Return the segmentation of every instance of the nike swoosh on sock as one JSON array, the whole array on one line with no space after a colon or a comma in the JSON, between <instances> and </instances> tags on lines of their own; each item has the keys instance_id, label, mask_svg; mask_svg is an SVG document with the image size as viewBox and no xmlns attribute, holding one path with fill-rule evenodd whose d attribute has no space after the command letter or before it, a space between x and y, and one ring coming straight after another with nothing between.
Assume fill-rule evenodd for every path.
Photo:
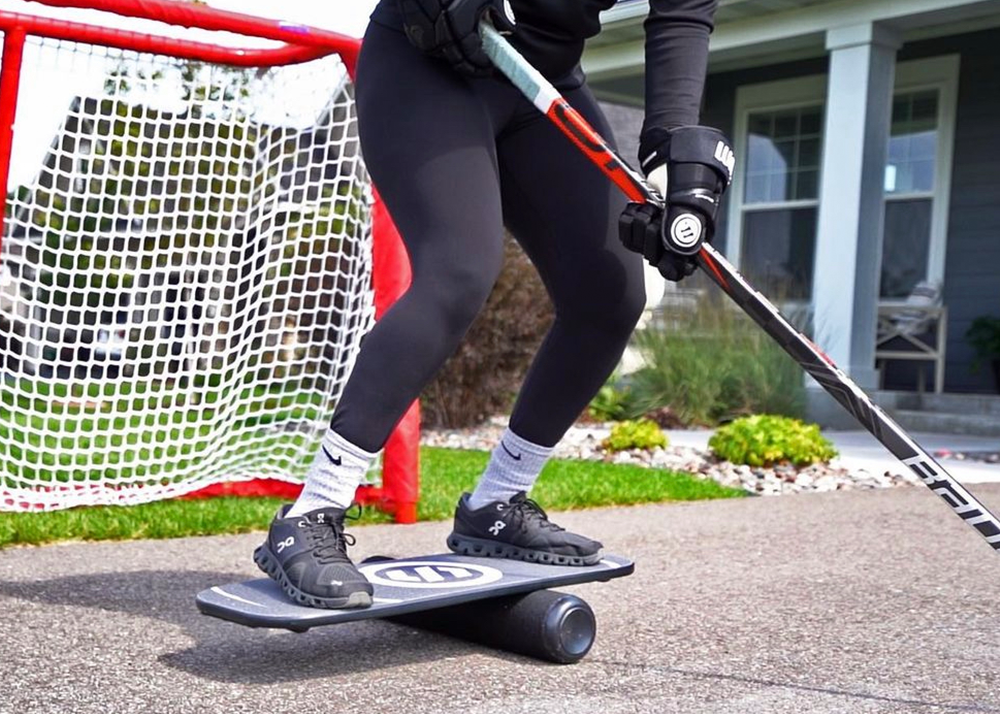
<instances>
[{"instance_id":1,"label":"nike swoosh on sock","mask_svg":"<svg viewBox=\"0 0 1000 714\"><path fill-rule=\"evenodd\" d=\"M322 450L327 457L334 466L340 466L342 463L342 459L340 456L334 457L328 450L325 445L321 446Z\"/></svg>"},{"instance_id":2,"label":"nike swoosh on sock","mask_svg":"<svg viewBox=\"0 0 1000 714\"><path fill-rule=\"evenodd\" d=\"M516 455L509 450L505 443L501 440L501 445L503 449L510 457L516 461L520 461L523 455L520 454Z\"/></svg>"}]
</instances>

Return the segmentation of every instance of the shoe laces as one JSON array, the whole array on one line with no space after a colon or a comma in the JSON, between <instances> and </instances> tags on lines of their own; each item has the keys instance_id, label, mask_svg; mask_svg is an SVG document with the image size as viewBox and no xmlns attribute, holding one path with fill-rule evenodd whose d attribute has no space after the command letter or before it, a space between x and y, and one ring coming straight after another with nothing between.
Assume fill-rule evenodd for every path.
<instances>
[{"instance_id":1,"label":"shoe laces","mask_svg":"<svg viewBox=\"0 0 1000 714\"><path fill-rule=\"evenodd\" d=\"M530 525L535 525L540 528L555 531L564 531L565 529L550 521L545 511L539 504L520 492L511 499L510 511L514 519L518 524L521 532L527 532Z\"/></svg>"},{"instance_id":2,"label":"shoe laces","mask_svg":"<svg viewBox=\"0 0 1000 714\"><path fill-rule=\"evenodd\" d=\"M355 545L356 541L354 536L344 531L344 520L357 520L361 515L362 510L359 504L355 504L344 512L342 519L336 519L331 522L321 523L310 522L306 529L310 544L314 546L313 551L316 560L321 564L328 564L338 562L351 562L347 554L347 547Z\"/></svg>"}]
</instances>

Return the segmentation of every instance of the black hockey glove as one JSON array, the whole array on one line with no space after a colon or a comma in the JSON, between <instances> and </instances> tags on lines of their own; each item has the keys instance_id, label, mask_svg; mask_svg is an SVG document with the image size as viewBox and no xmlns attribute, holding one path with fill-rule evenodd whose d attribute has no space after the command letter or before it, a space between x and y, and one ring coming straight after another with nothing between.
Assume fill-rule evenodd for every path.
<instances>
[{"instance_id":1,"label":"black hockey glove","mask_svg":"<svg viewBox=\"0 0 1000 714\"><path fill-rule=\"evenodd\" d=\"M502 33L512 33L516 24L509 0L397 0L404 22L404 30L411 44L431 56L446 60L462 74L479 77L490 76L493 72L493 65L483 50L478 30L479 23L484 16L488 16L496 29Z\"/></svg>"},{"instance_id":2,"label":"black hockey glove","mask_svg":"<svg viewBox=\"0 0 1000 714\"><path fill-rule=\"evenodd\" d=\"M696 265L694 258L704 241L711 241L715 231L715 218L722 195L731 182L735 161L734 154L726 137L716 129L698 126L688 126L668 130L654 129L643 134L640 145L640 161L648 180L665 197L665 210L649 204L630 203L626 206L619 223L620 237L626 248L642 254L667 280L678 281L694 272Z\"/></svg>"}]
</instances>

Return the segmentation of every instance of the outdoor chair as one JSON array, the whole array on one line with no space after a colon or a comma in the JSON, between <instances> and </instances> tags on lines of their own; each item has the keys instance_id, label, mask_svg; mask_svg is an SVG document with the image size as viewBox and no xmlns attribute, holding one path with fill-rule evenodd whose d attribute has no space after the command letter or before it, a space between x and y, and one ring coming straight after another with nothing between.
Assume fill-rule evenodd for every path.
<instances>
[{"instance_id":1,"label":"outdoor chair","mask_svg":"<svg viewBox=\"0 0 1000 714\"><path fill-rule=\"evenodd\" d=\"M903 304L879 305L876 339L876 363L894 360L934 361L934 391L939 394L943 391L947 329L947 309L942 303L942 292L939 283L923 281L916 285ZM921 368L918 389L924 391L924 373Z\"/></svg>"}]
</instances>

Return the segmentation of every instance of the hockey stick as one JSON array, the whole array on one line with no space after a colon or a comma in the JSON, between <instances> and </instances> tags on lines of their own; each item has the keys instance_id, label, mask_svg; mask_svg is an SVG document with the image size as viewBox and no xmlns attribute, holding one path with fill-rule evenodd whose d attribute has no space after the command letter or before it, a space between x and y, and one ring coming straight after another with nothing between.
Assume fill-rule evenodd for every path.
<instances>
[{"instance_id":1,"label":"hockey stick","mask_svg":"<svg viewBox=\"0 0 1000 714\"><path fill-rule=\"evenodd\" d=\"M733 266L707 241L696 256L696 262L717 285L889 451L911 470L964 520L978 531L995 550L1000 551L1000 521L914 441L810 340L791 325L767 299L753 288ZM552 85L535 69L490 25L484 22L480 27L485 52L500 71L588 157L632 201L654 203L662 207L664 201L642 176L629 167Z\"/></svg>"}]
</instances>

